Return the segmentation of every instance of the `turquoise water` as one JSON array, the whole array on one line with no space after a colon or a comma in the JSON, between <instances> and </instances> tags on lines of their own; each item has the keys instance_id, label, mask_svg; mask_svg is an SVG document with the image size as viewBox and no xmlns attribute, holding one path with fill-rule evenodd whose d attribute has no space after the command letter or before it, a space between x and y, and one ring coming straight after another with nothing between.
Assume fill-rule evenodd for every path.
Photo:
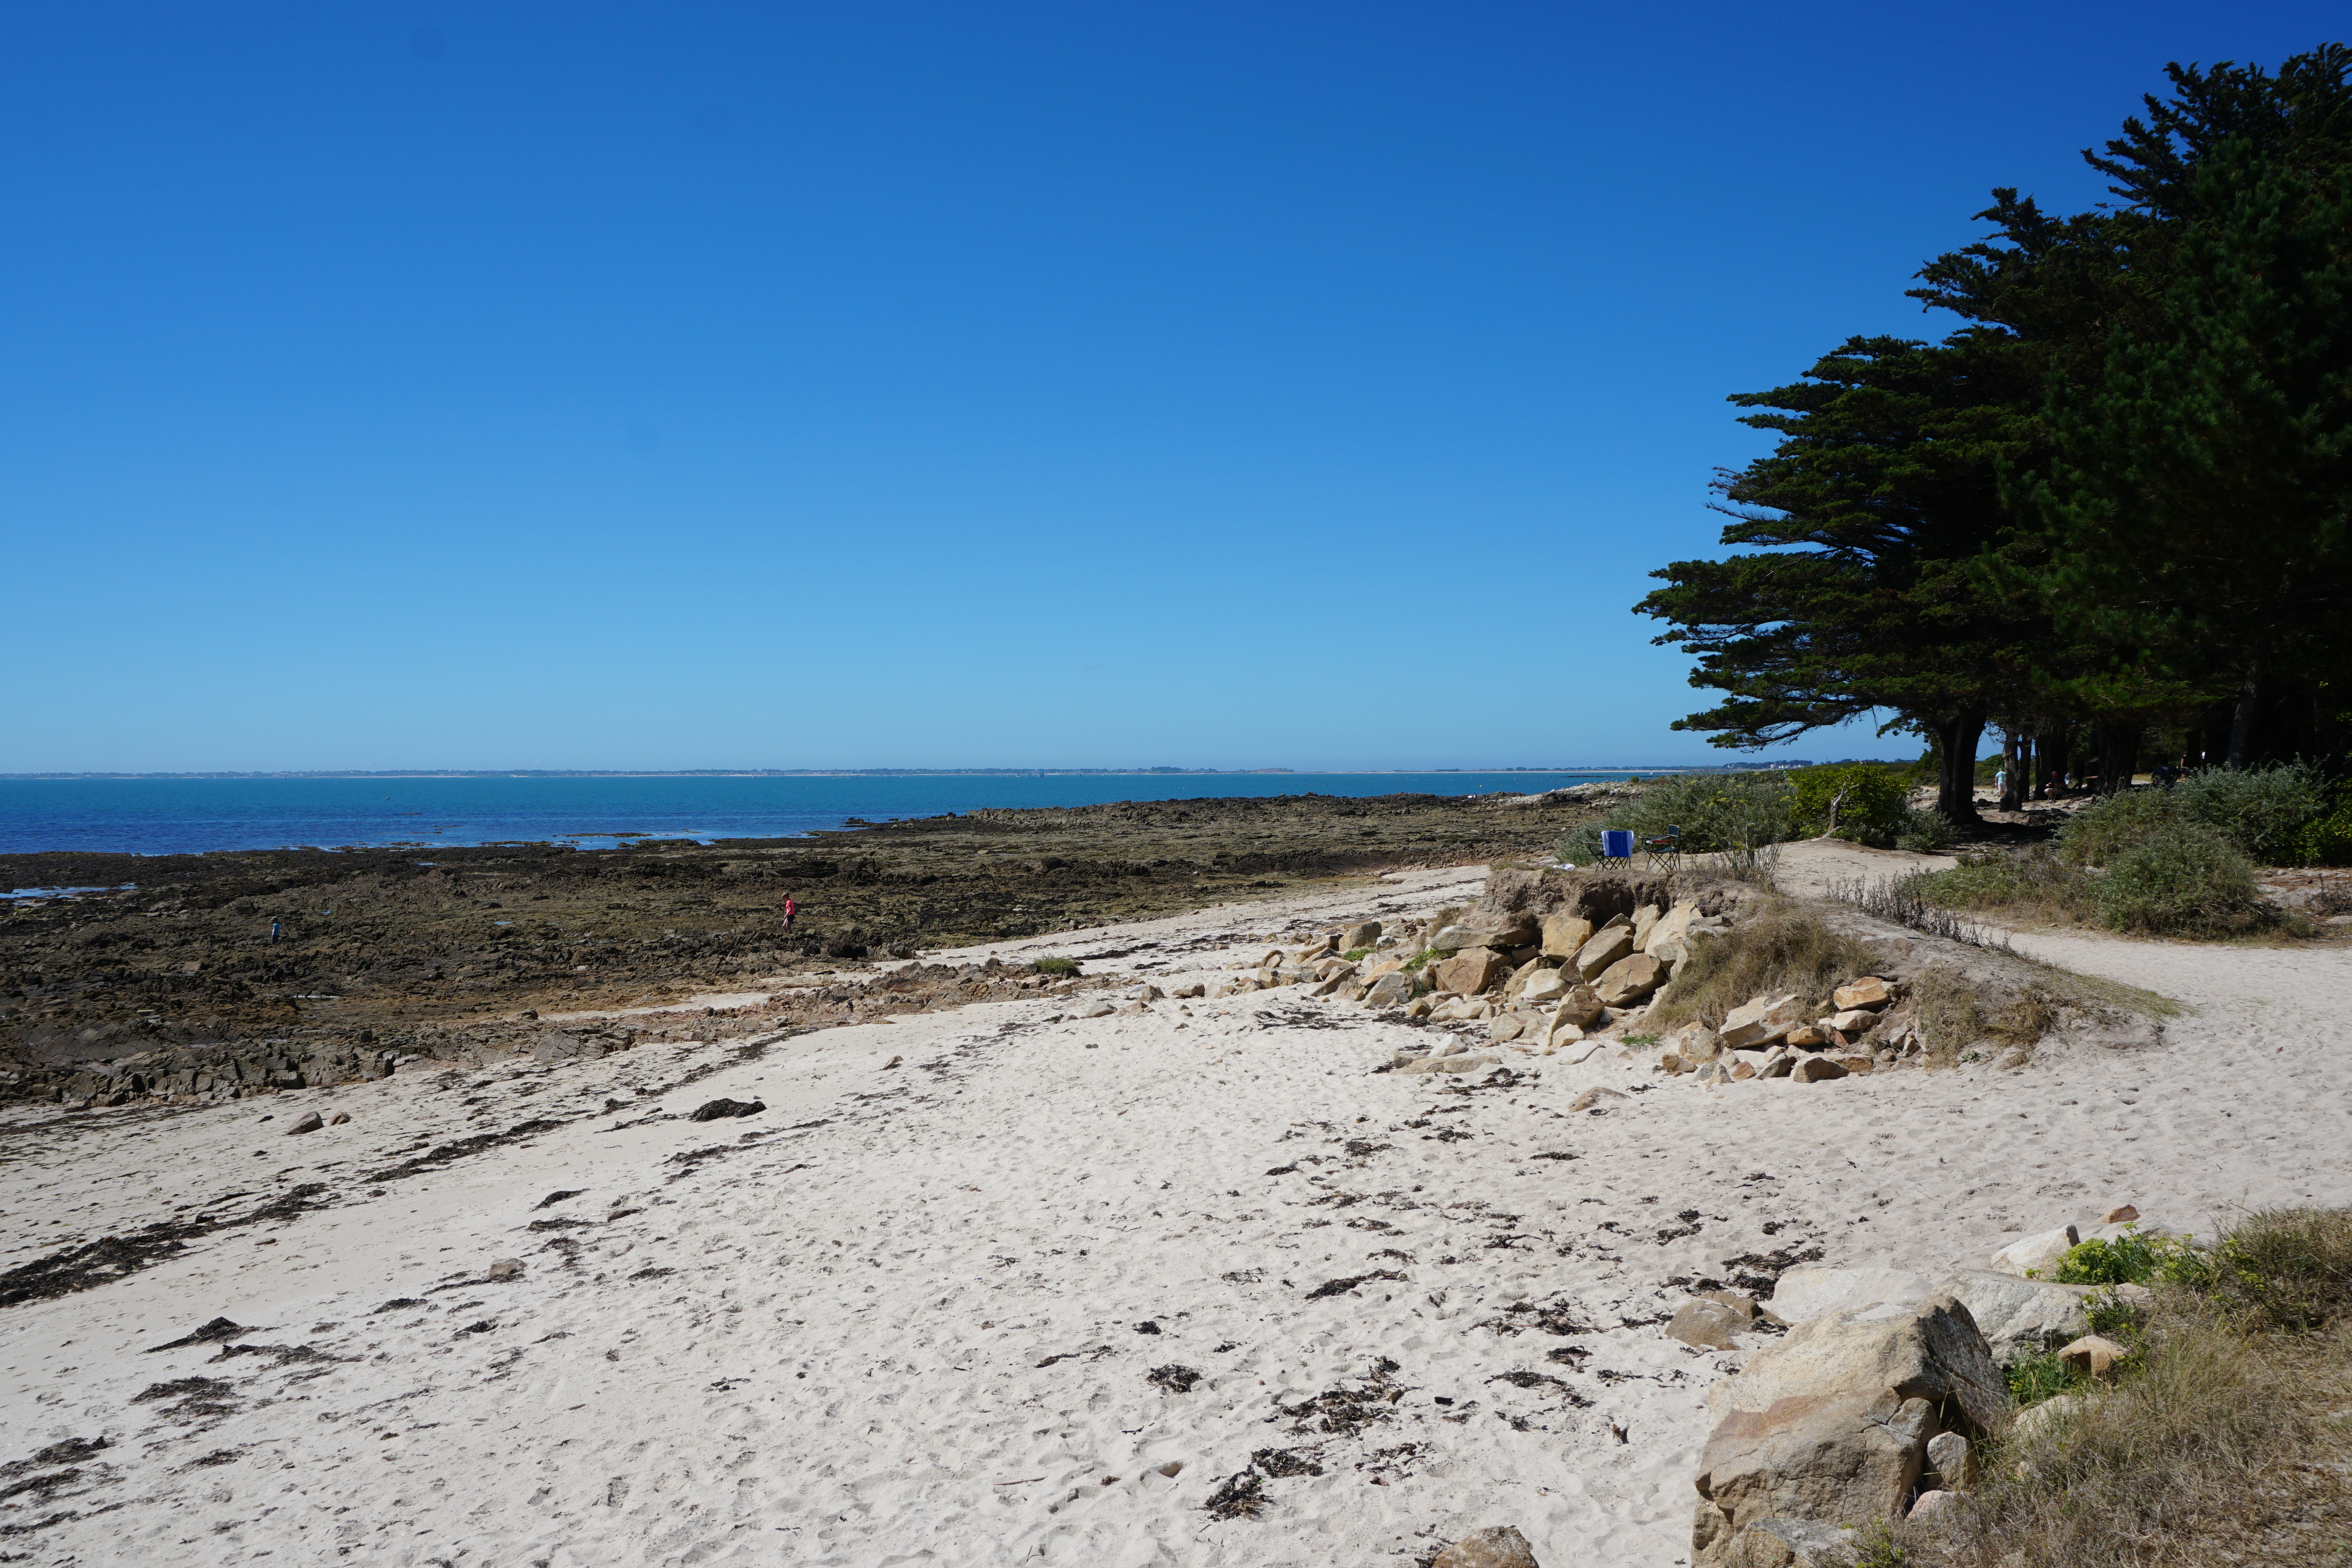
<instances>
[{"instance_id":1,"label":"turquoise water","mask_svg":"<svg viewBox=\"0 0 2352 1568\"><path fill-rule=\"evenodd\" d=\"M791 777L0 779L0 852L72 851L156 854L298 846L334 847L408 843L457 845L516 841L609 844L619 835L711 839L782 837L837 827L853 819L877 821L974 810L1236 796L1528 793L1629 774L1605 771L1542 773L877 775Z\"/></svg>"}]
</instances>

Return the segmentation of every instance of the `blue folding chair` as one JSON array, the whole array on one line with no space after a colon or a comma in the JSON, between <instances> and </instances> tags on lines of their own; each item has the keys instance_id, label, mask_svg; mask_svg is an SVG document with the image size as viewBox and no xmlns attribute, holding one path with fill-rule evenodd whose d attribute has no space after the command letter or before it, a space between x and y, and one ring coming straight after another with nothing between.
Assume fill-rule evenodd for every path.
<instances>
[{"instance_id":1,"label":"blue folding chair","mask_svg":"<svg viewBox=\"0 0 2352 1568\"><path fill-rule=\"evenodd\" d=\"M1635 845L1635 835L1632 830L1603 830L1601 834L1601 862L1605 865L1630 866Z\"/></svg>"}]
</instances>

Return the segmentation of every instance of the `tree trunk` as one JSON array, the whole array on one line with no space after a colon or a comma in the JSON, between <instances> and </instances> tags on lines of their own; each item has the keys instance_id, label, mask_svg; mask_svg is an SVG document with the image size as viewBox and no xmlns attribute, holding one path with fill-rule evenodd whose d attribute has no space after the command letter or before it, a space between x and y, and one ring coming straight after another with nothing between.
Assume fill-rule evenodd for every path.
<instances>
[{"instance_id":1,"label":"tree trunk","mask_svg":"<svg viewBox=\"0 0 2352 1568\"><path fill-rule=\"evenodd\" d=\"M2038 796L2045 791L2054 799L2062 790L2073 727L2071 720L2050 721L2038 737L2036 745L2037 757L2035 788Z\"/></svg>"},{"instance_id":2,"label":"tree trunk","mask_svg":"<svg viewBox=\"0 0 2352 1568\"><path fill-rule=\"evenodd\" d=\"M2214 704L2205 715L2199 737L2199 751L2194 766L2200 768L2222 766L2226 758L2235 709L2234 700Z\"/></svg>"},{"instance_id":3,"label":"tree trunk","mask_svg":"<svg viewBox=\"0 0 2352 1568\"><path fill-rule=\"evenodd\" d=\"M2233 769L2249 768L2254 762L2259 737L2263 664L2263 651L2258 645L2250 658L2236 701L2231 730L2227 765Z\"/></svg>"},{"instance_id":4,"label":"tree trunk","mask_svg":"<svg viewBox=\"0 0 2352 1568\"><path fill-rule=\"evenodd\" d=\"M1940 756L1937 810L1957 826L1976 826L1981 822L1974 800L1976 753L1986 722L1980 714L1937 719L1931 727Z\"/></svg>"},{"instance_id":5,"label":"tree trunk","mask_svg":"<svg viewBox=\"0 0 2352 1568\"><path fill-rule=\"evenodd\" d=\"M2021 809L2026 786L2024 776L2025 746L2016 730L2003 728L2003 786L1999 803L2003 811L2015 811Z\"/></svg>"},{"instance_id":6,"label":"tree trunk","mask_svg":"<svg viewBox=\"0 0 2352 1568\"><path fill-rule=\"evenodd\" d=\"M2113 794L2130 789L2146 726L2136 720L2102 720L2097 727L2102 794Z\"/></svg>"}]
</instances>

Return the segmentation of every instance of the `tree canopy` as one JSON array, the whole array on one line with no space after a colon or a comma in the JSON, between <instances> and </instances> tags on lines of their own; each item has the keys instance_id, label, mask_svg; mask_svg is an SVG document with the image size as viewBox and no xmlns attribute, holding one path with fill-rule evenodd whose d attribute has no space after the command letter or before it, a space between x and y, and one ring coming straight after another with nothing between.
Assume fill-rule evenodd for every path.
<instances>
[{"instance_id":1,"label":"tree canopy","mask_svg":"<svg viewBox=\"0 0 2352 1568\"><path fill-rule=\"evenodd\" d=\"M1909 293L1961 323L1940 340L1850 338L1785 387L1732 396L1743 423L1778 434L1775 450L1717 481L1725 557L1669 563L1637 610L1667 623L1658 640L1695 654L1691 681L1723 699L1675 724L1725 747L1759 747L1870 713L1927 736L1944 763L1938 805L1957 820L1971 817L1975 749L1988 723L2017 737L2092 737L2098 771L2128 775L2147 735L2209 760L2252 761L2315 749L2340 756L2347 672L2338 635L2352 589L2352 47L2330 43L2268 70L2232 63L2168 67L2172 89L2085 160L2109 178L2119 204L2060 217L2011 187L1994 190L1988 236L1927 261Z\"/></svg>"}]
</instances>

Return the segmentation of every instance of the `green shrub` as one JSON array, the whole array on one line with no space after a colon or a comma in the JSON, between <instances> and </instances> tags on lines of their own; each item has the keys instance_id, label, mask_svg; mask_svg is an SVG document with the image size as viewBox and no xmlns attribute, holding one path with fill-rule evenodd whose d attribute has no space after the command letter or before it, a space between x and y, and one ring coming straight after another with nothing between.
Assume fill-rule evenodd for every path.
<instances>
[{"instance_id":1,"label":"green shrub","mask_svg":"<svg viewBox=\"0 0 2352 1568\"><path fill-rule=\"evenodd\" d=\"M2020 1360L2006 1370L2005 1378L2012 1402L2021 1408L2061 1395L2078 1391L2088 1384L2087 1376L2052 1353Z\"/></svg>"},{"instance_id":2,"label":"green shrub","mask_svg":"<svg viewBox=\"0 0 2352 1568\"><path fill-rule=\"evenodd\" d=\"M1891 847L1907 824L1907 789L1903 778L1891 768L1872 763L1849 763L1801 769L1790 775L1792 815L1811 829L1881 848Z\"/></svg>"},{"instance_id":3,"label":"green shrub","mask_svg":"<svg viewBox=\"0 0 2352 1568\"><path fill-rule=\"evenodd\" d=\"M2339 852L2352 858L2352 803L2330 816L2326 782L2316 767L2296 762L2259 768L2208 768L2189 776L2170 789L2135 789L2094 801L2078 811L2058 834L2065 854L2078 864L2100 865L2169 825L2190 823L2207 827L2259 864L2308 863L2314 852L2339 842ZM2343 823L2335 839L2309 834L2314 824L2340 816Z\"/></svg>"},{"instance_id":4,"label":"green shrub","mask_svg":"<svg viewBox=\"0 0 2352 1568\"><path fill-rule=\"evenodd\" d=\"M2166 1260L2182 1249L2182 1244L2164 1236L2142 1236L2136 1229L2112 1239L2091 1239L2070 1249L2053 1266L2052 1277L2058 1283L2107 1285L2147 1282L2158 1277Z\"/></svg>"},{"instance_id":5,"label":"green shrub","mask_svg":"<svg viewBox=\"0 0 2352 1568\"><path fill-rule=\"evenodd\" d=\"M2319 1327L2352 1310L2352 1209L2269 1209L2253 1213L2231 1228L2209 1255L2183 1249L2164 1260L2161 1277L2196 1291L2239 1320L2298 1332Z\"/></svg>"},{"instance_id":6,"label":"green shrub","mask_svg":"<svg viewBox=\"0 0 2352 1568\"><path fill-rule=\"evenodd\" d=\"M2208 768L2189 776L2169 792L2178 798L2189 818L2221 831L2242 852L2261 864L2281 864L2294 858L2304 828L2328 811L2326 783L2317 768L2301 761L2264 768L2242 769Z\"/></svg>"},{"instance_id":7,"label":"green shrub","mask_svg":"<svg viewBox=\"0 0 2352 1568\"><path fill-rule=\"evenodd\" d=\"M2052 923L2090 920L2095 915L2090 874L2041 845L2016 852L1967 855L1951 870L1917 873L1906 884L1926 903L1954 909L2003 909Z\"/></svg>"},{"instance_id":8,"label":"green shrub","mask_svg":"<svg viewBox=\"0 0 2352 1568\"><path fill-rule=\"evenodd\" d=\"M2092 801L2074 813L2057 833L2061 854L2074 865L2104 866L2115 855L2141 842L2158 831L2181 824L2188 820L2184 801L2176 790L2147 789L2121 792Z\"/></svg>"},{"instance_id":9,"label":"green shrub","mask_svg":"<svg viewBox=\"0 0 2352 1568\"><path fill-rule=\"evenodd\" d=\"M2303 865L2338 866L2352 864L2352 787L2340 791L2332 810L2305 824L2296 836L2294 859Z\"/></svg>"},{"instance_id":10,"label":"green shrub","mask_svg":"<svg viewBox=\"0 0 2352 1568\"><path fill-rule=\"evenodd\" d=\"M1080 966L1076 960L1064 956L1046 956L1035 960L1033 965L1034 971L1042 975L1067 977L1080 974Z\"/></svg>"},{"instance_id":11,"label":"green shrub","mask_svg":"<svg viewBox=\"0 0 2352 1568\"><path fill-rule=\"evenodd\" d=\"M1797 828L1788 775L1778 772L1680 775L1659 779L1597 821L1571 830L1557 845L1559 858L1584 866L1599 859L1601 829L1632 829L1638 838L1661 837L1670 829L1680 829L1681 849L1689 853L1726 852L1736 860L1752 861L1761 848L1796 837Z\"/></svg>"},{"instance_id":12,"label":"green shrub","mask_svg":"<svg viewBox=\"0 0 2352 1568\"><path fill-rule=\"evenodd\" d=\"M2115 930L2181 935L2226 935L2252 930L2274 918L2274 911L2263 900L2251 862L2218 832L2199 823L2178 822L2161 826L2139 842L2108 853L2106 873L2093 884L2092 894L2103 924Z\"/></svg>"},{"instance_id":13,"label":"green shrub","mask_svg":"<svg viewBox=\"0 0 2352 1568\"><path fill-rule=\"evenodd\" d=\"M1894 834L1894 847L1913 852L1937 853L1948 848L1953 841L1953 830L1950 821L1938 811L1906 809Z\"/></svg>"}]
</instances>

